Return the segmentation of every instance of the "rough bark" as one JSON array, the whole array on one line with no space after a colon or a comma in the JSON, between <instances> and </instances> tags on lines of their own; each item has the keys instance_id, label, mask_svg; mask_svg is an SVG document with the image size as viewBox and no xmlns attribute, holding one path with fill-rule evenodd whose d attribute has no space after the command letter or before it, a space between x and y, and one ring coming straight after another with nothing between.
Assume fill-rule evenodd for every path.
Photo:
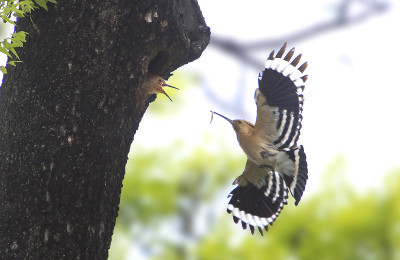
<instances>
[{"instance_id":1,"label":"rough bark","mask_svg":"<svg viewBox=\"0 0 400 260\"><path fill-rule=\"evenodd\" d=\"M135 132L148 104L154 97L147 98L142 87L145 75L149 72L167 77L173 70L199 57L209 41L209 30L204 21L196 0L59 0L57 5L49 4L49 11L34 11L31 16L18 20L17 29L28 32L27 43L18 53L23 62L15 68L8 67L0 92L0 256L6 259L106 259L117 214L127 155Z\"/></svg>"}]
</instances>

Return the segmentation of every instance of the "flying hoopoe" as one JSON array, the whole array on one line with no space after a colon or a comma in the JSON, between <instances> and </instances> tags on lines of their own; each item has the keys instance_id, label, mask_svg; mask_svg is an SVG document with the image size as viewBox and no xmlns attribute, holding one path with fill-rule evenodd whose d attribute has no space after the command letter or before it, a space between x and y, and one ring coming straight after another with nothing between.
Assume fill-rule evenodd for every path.
<instances>
[{"instance_id":1,"label":"flying hoopoe","mask_svg":"<svg viewBox=\"0 0 400 260\"><path fill-rule=\"evenodd\" d=\"M303 96L304 84L308 77L304 73L307 66L307 61L297 68L301 58L301 54L291 61L294 53L294 47L283 57L287 46L286 42L275 56L272 50L266 63L264 71L259 75L259 87L255 92L255 100L257 107L257 117L255 125L245 120L232 120L218 113L211 111L230 122L237 135L238 142L247 156L247 162L243 173L232 183L237 186L229 195L230 199L227 209L228 213L233 214L233 218L236 224L240 220L244 230L249 225L252 234L254 234L254 227L258 228L261 234L263 228L268 232L268 226L273 224L287 202L289 191L294 198L296 206L301 199L308 177L306 157L303 146L297 144L302 126Z\"/></svg>"},{"instance_id":2,"label":"flying hoopoe","mask_svg":"<svg viewBox=\"0 0 400 260\"><path fill-rule=\"evenodd\" d=\"M165 80L161 77L157 75L149 74L146 77L143 88L145 89L148 95L154 94L161 93L167 96L171 101L172 103L172 100L168 95L163 89L163 87L168 87L173 88L179 90L178 88L172 86L167 84Z\"/></svg>"}]
</instances>

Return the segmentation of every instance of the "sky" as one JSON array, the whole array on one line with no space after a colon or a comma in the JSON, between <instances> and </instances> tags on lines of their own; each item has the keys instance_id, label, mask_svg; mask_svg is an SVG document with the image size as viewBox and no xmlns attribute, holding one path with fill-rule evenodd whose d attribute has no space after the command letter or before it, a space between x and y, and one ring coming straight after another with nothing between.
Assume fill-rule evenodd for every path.
<instances>
[{"instance_id":1,"label":"sky","mask_svg":"<svg viewBox=\"0 0 400 260\"><path fill-rule=\"evenodd\" d=\"M280 48L284 41L288 41L288 48L295 47L297 53L303 53L302 61L309 61L307 71L309 76L306 86L303 125L300 142L305 147L309 169L308 190L320 190L321 177L328 164L339 154L347 159L346 179L360 191L375 187L379 187L386 173L399 166L400 126L398 116L400 109L398 102L400 91L397 62L400 58L400 39L391 27L400 24L399 4L395 1L368 1L382 3L389 6L388 10L379 14L369 16L360 22L293 41L288 40L295 33L335 18L340 1L300 1L292 0L276 1L198 0L201 10L213 37L235 40L240 43L249 43L263 39L282 40L278 45L252 52L250 56L262 64L272 50ZM151 149L164 146L182 139L186 145L182 152L190 153L196 145L211 150L225 146L238 154L242 153L233 130L225 120L216 117L210 125L210 109L219 112L233 119L240 118L255 122L256 110L253 98L260 69L243 63L215 45L209 45L199 59L178 69L170 79L172 85L182 82L175 77L194 77L198 79L187 86L175 85L183 91L167 90L175 103L160 95L150 107L159 106L169 115L160 117L152 113L146 113L135 136L134 144ZM365 11L364 1L352 0L348 15L357 16ZM162 134L156 136L153 129L162 129Z\"/></svg>"}]
</instances>

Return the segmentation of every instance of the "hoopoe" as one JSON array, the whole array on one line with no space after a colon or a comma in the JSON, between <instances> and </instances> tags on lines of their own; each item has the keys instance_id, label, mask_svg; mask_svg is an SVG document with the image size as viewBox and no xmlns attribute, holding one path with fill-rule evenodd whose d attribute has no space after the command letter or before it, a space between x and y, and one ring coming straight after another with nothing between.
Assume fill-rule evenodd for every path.
<instances>
[{"instance_id":1,"label":"hoopoe","mask_svg":"<svg viewBox=\"0 0 400 260\"><path fill-rule=\"evenodd\" d=\"M173 88L179 90L178 88L172 86L167 84L165 80L161 77L157 75L149 74L146 77L144 84L144 88L146 91L148 95L154 94L161 93L167 96L171 101L172 103L172 100L168 95L163 89L163 87L168 87Z\"/></svg>"},{"instance_id":2,"label":"hoopoe","mask_svg":"<svg viewBox=\"0 0 400 260\"><path fill-rule=\"evenodd\" d=\"M259 76L259 87L255 92L255 100L257 107L257 117L255 125L245 120L232 120L218 113L211 111L230 122L237 135L238 142L247 156L247 162L243 173L232 183L237 186L229 195L230 200L228 204L227 211L232 214L235 222L241 221L244 230L249 225L252 235L256 226L263 235L262 229L268 230L268 226L273 224L287 202L289 191L294 198L296 206L301 199L308 177L306 157L303 146L297 144L302 126L303 96L304 84L308 77L304 73L307 66L307 61L297 68L301 58L301 54L291 61L294 53L294 47L283 57L287 44L285 43L275 56L272 50L266 63L264 71Z\"/></svg>"}]
</instances>

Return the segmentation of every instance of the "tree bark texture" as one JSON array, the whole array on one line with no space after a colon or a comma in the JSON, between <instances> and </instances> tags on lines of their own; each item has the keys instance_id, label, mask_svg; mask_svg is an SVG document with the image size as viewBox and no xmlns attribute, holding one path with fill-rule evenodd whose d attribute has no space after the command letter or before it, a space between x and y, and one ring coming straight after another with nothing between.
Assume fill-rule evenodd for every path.
<instances>
[{"instance_id":1,"label":"tree bark texture","mask_svg":"<svg viewBox=\"0 0 400 260\"><path fill-rule=\"evenodd\" d=\"M27 43L18 51L22 62L15 68L8 66L0 92L0 259L106 259L118 210L119 200L127 157L134 134L149 103L154 99L154 95L149 97L143 87L144 78L148 72L166 77L175 69L198 58L209 42L210 31L205 23L196 0L58 0L57 4L48 4L50 10L36 10L28 17L19 19L16 29L28 32Z\"/></svg>"}]
</instances>

